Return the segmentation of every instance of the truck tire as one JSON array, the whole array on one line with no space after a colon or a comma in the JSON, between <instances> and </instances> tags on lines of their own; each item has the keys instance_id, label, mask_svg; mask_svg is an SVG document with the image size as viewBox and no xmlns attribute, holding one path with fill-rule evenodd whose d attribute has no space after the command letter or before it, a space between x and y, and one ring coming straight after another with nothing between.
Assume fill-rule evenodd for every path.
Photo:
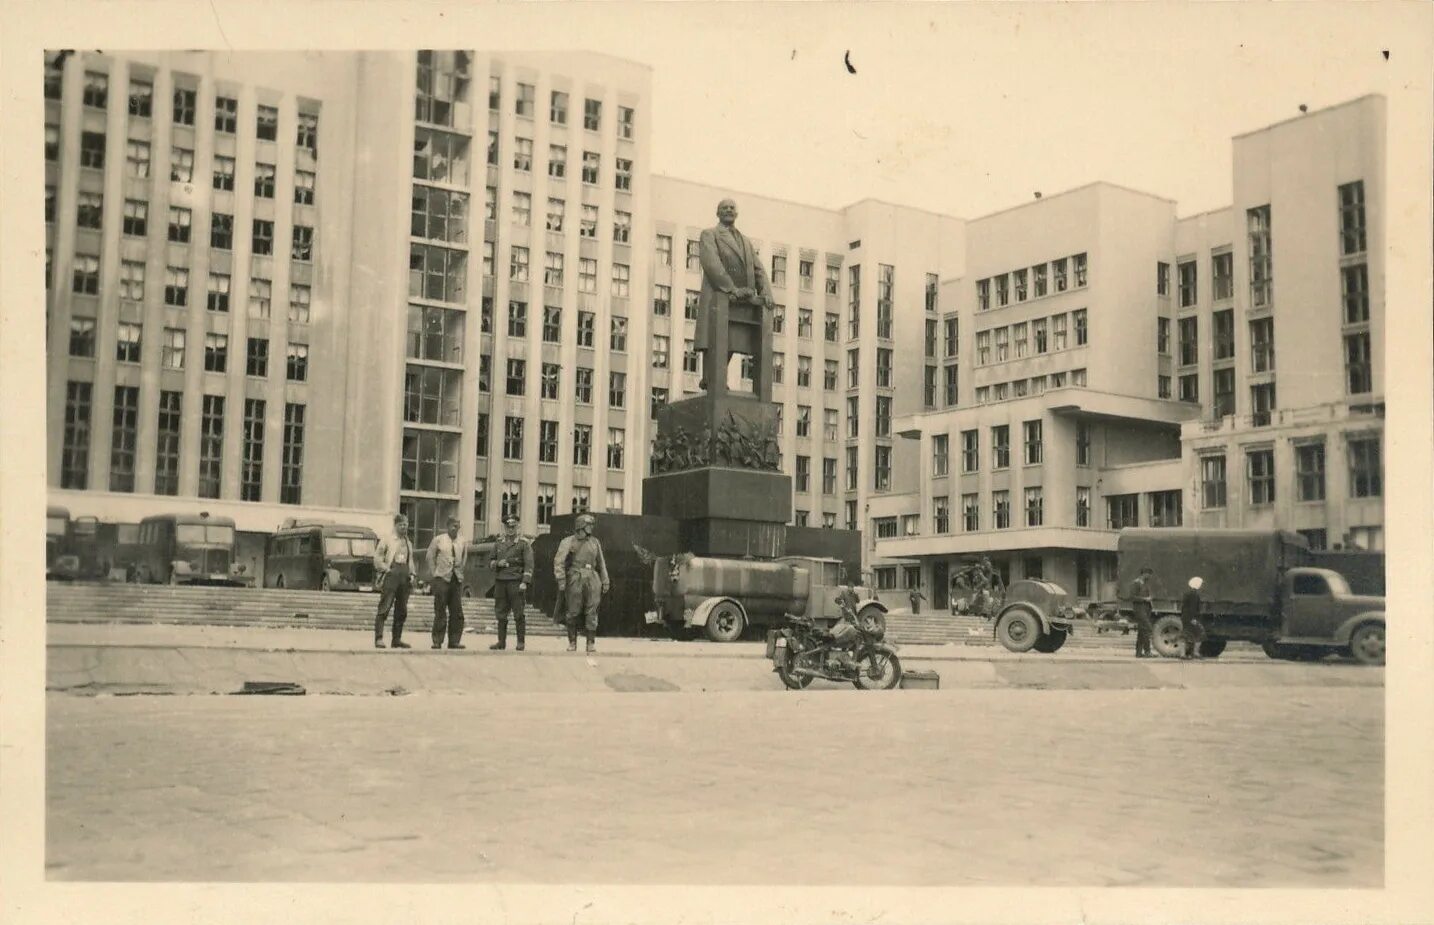
<instances>
[{"instance_id":1,"label":"truck tire","mask_svg":"<svg viewBox=\"0 0 1434 925\"><path fill-rule=\"evenodd\" d=\"M1043 635L1040 621L1034 613L1022 608L1009 611L1000 617L996 630L996 637L1005 648L1012 652L1021 653L1031 650Z\"/></svg>"},{"instance_id":2,"label":"truck tire","mask_svg":"<svg viewBox=\"0 0 1434 925\"><path fill-rule=\"evenodd\" d=\"M1356 628L1351 636L1349 648L1351 656L1362 664L1379 666L1385 664L1385 625L1376 623L1366 623Z\"/></svg>"},{"instance_id":3,"label":"truck tire","mask_svg":"<svg viewBox=\"0 0 1434 925\"><path fill-rule=\"evenodd\" d=\"M866 605L858 614L858 622L863 629L883 639L886 629L886 614L880 607L873 605Z\"/></svg>"},{"instance_id":4,"label":"truck tire","mask_svg":"<svg viewBox=\"0 0 1434 925\"><path fill-rule=\"evenodd\" d=\"M1055 628L1048 633L1042 634L1033 647L1035 651L1045 654L1053 653L1059 650L1067 640L1068 630L1060 628Z\"/></svg>"},{"instance_id":5,"label":"truck tire","mask_svg":"<svg viewBox=\"0 0 1434 925\"><path fill-rule=\"evenodd\" d=\"M1201 656L1207 658L1214 658L1220 655L1225 651L1227 644L1227 640L1220 638L1201 640L1198 646L1198 651Z\"/></svg>"},{"instance_id":6,"label":"truck tire","mask_svg":"<svg viewBox=\"0 0 1434 925\"><path fill-rule=\"evenodd\" d=\"M1152 646L1159 655L1169 658L1179 658L1183 653L1183 643L1182 639L1183 629L1180 617L1168 614L1157 619L1153 625L1152 634Z\"/></svg>"},{"instance_id":7,"label":"truck tire","mask_svg":"<svg viewBox=\"0 0 1434 925\"><path fill-rule=\"evenodd\" d=\"M735 642L741 637L745 622L740 608L732 601L723 601L712 608L705 625L708 637L715 642Z\"/></svg>"}]
</instances>

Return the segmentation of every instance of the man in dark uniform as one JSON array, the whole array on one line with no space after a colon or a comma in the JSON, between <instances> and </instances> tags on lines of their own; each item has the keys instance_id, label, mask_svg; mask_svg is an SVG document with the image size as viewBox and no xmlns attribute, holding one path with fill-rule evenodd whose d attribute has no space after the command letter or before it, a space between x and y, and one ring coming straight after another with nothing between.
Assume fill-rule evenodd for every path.
<instances>
[{"instance_id":1,"label":"man in dark uniform","mask_svg":"<svg viewBox=\"0 0 1434 925\"><path fill-rule=\"evenodd\" d=\"M1202 604L1200 590L1203 584L1203 579L1197 576L1190 579L1187 591L1182 599L1181 608L1182 636L1184 647L1184 659L1199 659L1198 645L1203 634L1203 627L1200 621Z\"/></svg>"},{"instance_id":2,"label":"man in dark uniform","mask_svg":"<svg viewBox=\"0 0 1434 925\"><path fill-rule=\"evenodd\" d=\"M516 624L516 651L523 651L525 647L525 593L533 578L534 558L531 546L518 532L519 520L510 516L505 522L505 532L494 544L490 558L490 565L495 574L494 595L498 640L489 649L506 650L508 615L512 614Z\"/></svg>"},{"instance_id":3,"label":"man in dark uniform","mask_svg":"<svg viewBox=\"0 0 1434 925\"><path fill-rule=\"evenodd\" d=\"M1151 657L1152 627L1152 605L1153 599L1150 586L1154 570L1148 566L1142 568L1138 576L1131 583L1132 614L1137 626L1137 633L1135 645L1137 658Z\"/></svg>"},{"instance_id":4,"label":"man in dark uniform","mask_svg":"<svg viewBox=\"0 0 1434 925\"><path fill-rule=\"evenodd\" d=\"M391 609L394 614L391 643L394 649L412 648L401 640L402 632L407 614L407 604L413 580L413 547L408 538L408 521L403 514L394 517L393 535L381 541L375 549L374 560L377 584L381 592L374 627L376 648L383 648L383 627Z\"/></svg>"},{"instance_id":5,"label":"man in dark uniform","mask_svg":"<svg viewBox=\"0 0 1434 925\"><path fill-rule=\"evenodd\" d=\"M595 652L595 637L598 624L598 606L602 594L609 592L610 582L600 541L591 533L596 521L592 514L583 513L577 517L574 534L561 540L555 556L554 570L559 592L559 600L566 602L566 621L569 644L568 651L576 651L579 616L583 617L586 633L586 652Z\"/></svg>"},{"instance_id":6,"label":"man in dark uniform","mask_svg":"<svg viewBox=\"0 0 1434 925\"><path fill-rule=\"evenodd\" d=\"M920 609L921 601L925 600L925 597L918 587L913 586L909 590L908 595L912 614L920 614Z\"/></svg>"}]
</instances>

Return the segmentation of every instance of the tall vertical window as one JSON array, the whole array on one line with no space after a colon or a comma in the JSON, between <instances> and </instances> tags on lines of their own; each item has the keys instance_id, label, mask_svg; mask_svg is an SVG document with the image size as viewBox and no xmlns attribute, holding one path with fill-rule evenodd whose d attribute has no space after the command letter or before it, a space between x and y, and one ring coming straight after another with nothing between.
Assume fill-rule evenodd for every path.
<instances>
[{"instance_id":1,"label":"tall vertical window","mask_svg":"<svg viewBox=\"0 0 1434 925\"><path fill-rule=\"evenodd\" d=\"M887 339L892 338L894 303L894 267L890 265L880 264L878 278L877 325L877 337Z\"/></svg>"},{"instance_id":2,"label":"tall vertical window","mask_svg":"<svg viewBox=\"0 0 1434 925\"><path fill-rule=\"evenodd\" d=\"M566 126L569 102L569 95L565 92L555 90L550 93L550 123Z\"/></svg>"},{"instance_id":3,"label":"tall vertical window","mask_svg":"<svg viewBox=\"0 0 1434 925\"><path fill-rule=\"evenodd\" d=\"M1180 262L1178 266L1179 286L1179 306L1184 309L1196 305L1198 295L1197 286L1197 265L1194 260Z\"/></svg>"},{"instance_id":4,"label":"tall vertical window","mask_svg":"<svg viewBox=\"0 0 1434 925\"><path fill-rule=\"evenodd\" d=\"M845 449L845 468L846 472L845 487L847 491L856 491L859 486L859 447L850 446ZM853 522L853 518L848 518L848 523Z\"/></svg>"},{"instance_id":5,"label":"tall vertical window","mask_svg":"<svg viewBox=\"0 0 1434 925\"><path fill-rule=\"evenodd\" d=\"M302 382L307 380L308 355L309 351L307 344L290 342L287 347L286 364L286 377L289 382Z\"/></svg>"},{"instance_id":6,"label":"tall vertical window","mask_svg":"<svg viewBox=\"0 0 1434 925\"><path fill-rule=\"evenodd\" d=\"M235 158L217 155L213 158L212 175L212 185L215 190L230 191L235 190L235 173L236 169Z\"/></svg>"},{"instance_id":7,"label":"tall vertical window","mask_svg":"<svg viewBox=\"0 0 1434 925\"><path fill-rule=\"evenodd\" d=\"M1252 307L1270 306L1272 298L1271 207L1266 205L1247 210L1247 229Z\"/></svg>"},{"instance_id":8,"label":"tall vertical window","mask_svg":"<svg viewBox=\"0 0 1434 925\"><path fill-rule=\"evenodd\" d=\"M1006 529L1010 527L1010 495L1009 490L998 490L992 492L993 528L998 529Z\"/></svg>"},{"instance_id":9,"label":"tall vertical window","mask_svg":"<svg viewBox=\"0 0 1434 925\"><path fill-rule=\"evenodd\" d=\"M1267 448L1246 451L1246 465L1249 496L1251 505L1266 505L1273 504L1275 500L1275 482L1273 450Z\"/></svg>"},{"instance_id":10,"label":"tall vertical window","mask_svg":"<svg viewBox=\"0 0 1434 925\"><path fill-rule=\"evenodd\" d=\"M262 105L257 106L256 119L256 137L260 140L277 141L278 113L277 107Z\"/></svg>"},{"instance_id":11,"label":"tall vertical window","mask_svg":"<svg viewBox=\"0 0 1434 925\"><path fill-rule=\"evenodd\" d=\"M141 324L121 322L117 327L116 350L116 362L137 364L141 362L142 334Z\"/></svg>"},{"instance_id":12,"label":"tall vertical window","mask_svg":"<svg viewBox=\"0 0 1434 925\"><path fill-rule=\"evenodd\" d=\"M509 357L506 362L506 394L513 396L523 396L526 392L526 361L522 359Z\"/></svg>"},{"instance_id":13,"label":"tall vertical window","mask_svg":"<svg viewBox=\"0 0 1434 925\"><path fill-rule=\"evenodd\" d=\"M1346 381L1348 393L1352 395L1369 393L1373 390L1371 355L1371 340L1369 331L1358 332L1344 336Z\"/></svg>"},{"instance_id":14,"label":"tall vertical window","mask_svg":"<svg viewBox=\"0 0 1434 925\"><path fill-rule=\"evenodd\" d=\"M180 370L184 368L186 341L186 331L181 328L164 328L161 344L161 369Z\"/></svg>"},{"instance_id":15,"label":"tall vertical window","mask_svg":"<svg viewBox=\"0 0 1434 925\"><path fill-rule=\"evenodd\" d=\"M621 428L608 428L607 467L614 470L620 470L624 469L625 449L625 430Z\"/></svg>"},{"instance_id":16,"label":"tall vertical window","mask_svg":"<svg viewBox=\"0 0 1434 925\"><path fill-rule=\"evenodd\" d=\"M592 99L584 99L584 128L589 131L596 131L600 130L602 101Z\"/></svg>"},{"instance_id":17,"label":"tall vertical window","mask_svg":"<svg viewBox=\"0 0 1434 925\"><path fill-rule=\"evenodd\" d=\"M215 212L211 217L211 230L210 247L218 249L231 250L233 246L233 215Z\"/></svg>"},{"instance_id":18,"label":"tall vertical window","mask_svg":"<svg viewBox=\"0 0 1434 925\"><path fill-rule=\"evenodd\" d=\"M1274 333L1274 318L1268 317L1249 321L1249 327L1251 342L1251 370L1256 373L1273 371L1275 354Z\"/></svg>"},{"instance_id":19,"label":"tall vertical window","mask_svg":"<svg viewBox=\"0 0 1434 925\"><path fill-rule=\"evenodd\" d=\"M166 270L165 304L182 308L188 304L189 272L187 268L169 267Z\"/></svg>"},{"instance_id":20,"label":"tall vertical window","mask_svg":"<svg viewBox=\"0 0 1434 925\"><path fill-rule=\"evenodd\" d=\"M1024 465L1037 465L1041 463L1043 458L1042 429L1042 420L1023 422Z\"/></svg>"},{"instance_id":21,"label":"tall vertical window","mask_svg":"<svg viewBox=\"0 0 1434 925\"><path fill-rule=\"evenodd\" d=\"M266 378L268 374L268 354L269 342L268 338L250 337L247 339L246 354L246 375L258 378Z\"/></svg>"},{"instance_id":22,"label":"tall vertical window","mask_svg":"<svg viewBox=\"0 0 1434 925\"><path fill-rule=\"evenodd\" d=\"M1004 469L1010 466L1010 441L1008 424L991 427L992 453L992 469Z\"/></svg>"},{"instance_id":23,"label":"tall vertical window","mask_svg":"<svg viewBox=\"0 0 1434 925\"><path fill-rule=\"evenodd\" d=\"M1226 507L1226 460L1224 454L1212 455L1199 456L1201 479L1201 500L1203 509L1217 509Z\"/></svg>"},{"instance_id":24,"label":"tall vertical window","mask_svg":"<svg viewBox=\"0 0 1434 925\"><path fill-rule=\"evenodd\" d=\"M962 529L967 532L973 532L980 529L980 502L978 493L966 493L961 496L962 510Z\"/></svg>"},{"instance_id":25,"label":"tall vertical window","mask_svg":"<svg viewBox=\"0 0 1434 925\"><path fill-rule=\"evenodd\" d=\"M1025 525L1029 527L1043 526L1043 489L1039 487L1029 487L1024 489L1025 511Z\"/></svg>"},{"instance_id":26,"label":"tall vertical window","mask_svg":"<svg viewBox=\"0 0 1434 925\"><path fill-rule=\"evenodd\" d=\"M949 474L949 435L942 434L932 436L932 477L943 477Z\"/></svg>"},{"instance_id":27,"label":"tall vertical window","mask_svg":"<svg viewBox=\"0 0 1434 925\"><path fill-rule=\"evenodd\" d=\"M66 389L65 422L63 435L61 473L61 487L69 489L88 489L88 468L93 386L89 382L68 381Z\"/></svg>"},{"instance_id":28,"label":"tall vertical window","mask_svg":"<svg viewBox=\"0 0 1434 925\"><path fill-rule=\"evenodd\" d=\"M219 498L221 487L225 397L205 394L202 398L198 496L202 498Z\"/></svg>"},{"instance_id":29,"label":"tall vertical window","mask_svg":"<svg viewBox=\"0 0 1434 925\"><path fill-rule=\"evenodd\" d=\"M311 171L296 170L294 177L294 203L302 205L314 205L315 199L316 175ZM466 197L462 200L466 205Z\"/></svg>"},{"instance_id":30,"label":"tall vertical window","mask_svg":"<svg viewBox=\"0 0 1434 925\"><path fill-rule=\"evenodd\" d=\"M544 362L541 367L540 386L540 399L555 400L559 398L561 378L561 367L557 363Z\"/></svg>"},{"instance_id":31,"label":"tall vertical window","mask_svg":"<svg viewBox=\"0 0 1434 925\"><path fill-rule=\"evenodd\" d=\"M79 192L77 202L76 223L78 227L96 229L100 229L103 212L103 194L95 193ZM54 222L54 202L55 192L54 187L46 187L46 223Z\"/></svg>"},{"instance_id":32,"label":"tall vertical window","mask_svg":"<svg viewBox=\"0 0 1434 925\"><path fill-rule=\"evenodd\" d=\"M1339 186L1338 192L1340 215L1340 227L1341 255L1347 256L1366 252L1366 229L1365 220L1364 189L1362 180Z\"/></svg>"},{"instance_id":33,"label":"tall vertical window","mask_svg":"<svg viewBox=\"0 0 1434 925\"><path fill-rule=\"evenodd\" d=\"M288 319L291 323L300 324L308 324L310 320L311 289L308 285L290 284L290 290ZM434 313L453 314L435 308ZM450 359L448 355L443 359Z\"/></svg>"},{"instance_id":34,"label":"tall vertical window","mask_svg":"<svg viewBox=\"0 0 1434 925\"><path fill-rule=\"evenodd\" d=\"M1298 501L1324 501L1326 496L1325 483L1325 446L1323 442L1300 443L1295 446L1297 497Z\"/></svg>"},{"instance_id":35,"label":"tall vertical window","mask_svg":"<svg viewBox=\"0 0 1434 925\"><path fill-rule=\"evenodd\" d=\"M126 143L126 176L138 179L148 178L150 174L151 160L151 148L149 143L131 140Z\"/></svg>"},{"instance_id":36,"label":"tall vertical window","mask_svg":"<svg viewBox=\"0 0 1434 925\"><path fill-rule=\"evenodd\" d=\"M209 372L224 373L227 369L227 358L228 338L227 334L211 333L205 334L205 370Z\"/></svg>"},{"instance_id":37,"label":"tall vertical window","mask_svg":"<svg viewBox=\"0 0 1434 925\"><path fill-rule=\"evenodd\" d=\"M1090 424L1085 422L1077 422L1076 433L1076 464L1080 466L1090 466L1092 462L1092 437Z\"/></svg>"},{"instance_id":38,"label":"tall vertical window","mask_svg":"<svg viewBox=\"0 0 1434 925\"><path fill-rule=\"evenodd\" d=\"M619 138L626 140L632 140L634 137L635 114L633 108L618 106L618 122L617 133Z\"/></svg>"},{"instance_id":39,"label":"tall vertical window","mask_svg":"<svg viewBox=\"0 0 1434 925\"><path fill-rule=\"evenodd\" d=\"M875 458L873 488L878 492L889 491L891 487L891 465L892 447L879 445L875 449Z\"/></svg>"},{"instance_id":40,"label":"tall vertical window","mask_svg":"<svg viewBox=\"0 0 1434 925\"><path fill-rule=\"evenodd\" d=\"M1170 293L1170 266L1168 262L1157 262L1157 294L1161 296L1168 296Z\"/></svg>"},{"instance_id":41,"label":"tall vertical window","mask_svg":"<svg viewBox=\"0 0 1434 925\"><path fill-rule=\"evenodd\" d=\"M64 58L67 56L62 52L46 52L44 70L44 98L48 100L57 100L62 99Z\"/></svg>"},{"instance_id":42,"label":"tall vertical window","mask_svg":"<svg viewBox=\"0 0 1434 925\"><path fill-rule=\"evenodd\" d=\"M1379 436L1359 437L1350 436L1347 442L1348 450L1350 497L1358 498L1367 497L1378 497L1382 495L1382 465L1380 440Z\"/></svg>"},{"instance_id":43,"label":"tall vertical window","mask_svg":"<svg viewBox=\"0 0 1434 925\"><path fill-rule=\"evenodd\" d=\"M106 138L105 133L81 132L80 163L83 168L103 169L105 162L105 150Z\"/></svg>"},{"instance_id":44,"label":"tall vertical window","mask_svg":"<svg viewBox=\"0 0 1434 925\"><path fill-rule=\"evenodd\" d=\"M615 158L615 189L622 191L631 191L632 187L634 169L632 160L624 158Z\"/></svg>"},{"instance_id":45,"label":"tall vertical window","mask_svg":"<svg viewBox=\"0 0 1434 925\"><path fill-rule=\"evenodd\" d=\"M1072 313L1074 332L1075 346L1081 346L1088 343L1087 309L1079 309Z\"/></svg>"},{"instance_id":46,"label":"tall vertical window","mask_svg":"<svg viewBox=\"0 0 1434 925\"><path fill-rule=\"evenodd\" d=\"M192 213L190 209L171 207L169 211L168 240L175 243L188 243L191 237Z\"/></svg>"},{"instance_id":47,"label":"tall vertical window","mask_svg":"<svg viewBox=\"0 0 1434 925\"><path fill-rule=\"evenodd\" d=\"M1092 524L1090 519L1091 507L1091 488L1084 486L1078 486L1075 490L1075 501L1076 505L1075 518L1075 526L1080 527L1088 527Z\"/></svg>"},{"instance_id":48,"label":"tall vertical window","mask_svg":"<svg viewBox=\"0 0 1434 925\"><path fill-rule=\"evenodd\" d=\"M85 71L82 95L83 105L103 110L107 107L108 75L102 73Z\"/></svg>"},{"instance_id":49,"label":"tall vertical window","mask_svg":"<svg viewBox=\"0 0 1434 925\"><path fill-rule=\"evenodd\" d=\"M171 181L185 183L193 183L194 153L192 149L175 146L171 148Z\"/></svg>"},{"instance_id":50,"label":"tall vertical window","mask_svg":"<svg viewBox=\"0 0 1434 925\"><path fill-rule=\"evenodd\" d=\"M139 388L130 386L116 386L114 392L113 423L111 442L110 480L109 489L115 492L133 492L137 440Z\"/></svg>"},{"instance_id":51,"label":"tall vertical window","mask_svg":"<svg viewBox=\"0 0 1434 925\"><path fill-rule=\"evenodd\" d=\"M591 426L586 424L574 424L573 454L573 465L578 466L590 466L592 430Z\"/></svg>"},{"instance_id":52,"label":"tall vertical window","mask_svg":"<svg viewBox=\"0 0 1434 925\"><path fill-rule=\"evenodd\" d=\"M1212 296L1215 301L1227 300L1233 298L1233 254L1228 252L1213 255L1211 259L1212 271Z\"/></svg>"},{"instance_id":53,"label":"tall vertical window","mask_svg":"<svg viewBox=\"0 0 1434 925\"><path fill-rule=\"evenodd\" d=\"M161 391L159 399L156 453L155 494L169 496L178 495L182 393L178 391Z\"/></svg>"},{"instance_id":54,"label":"tall vertical window","mask_svg":"<svg viewBox=\"0 0 1434 925\"><path fill-rule=\"evenodd\" d=\"M823 459L822 480L822 493L825 495L834 495L836 491L837 477L837 461L835 458L827 457Z\"/></svg>"},{"instance_id":55,"label":"tall vertical window","mask_svg":"<svg viewBox=\"0 0 1434 925\"><path fill-rule=\"evenodd\" d=\"M540 420L538 451L538 458L540 463L556 463L558 451L558 422L549 420Z\"/></svg>"},{"instance_id":56,"label":"tall vertical window","mask_svg":"<svg viewBox=\"0 0 1434 925\"><path fill-rule=\"evenodd\" d=\"M556 509L557 485L550 483L540 483L537 492L537 506L536 517L538 525L550 525Z\"/></svg>"},{"instance_id":57,"label":"tall vertical window","mask_svg":"<svg viewBox=\"0 0 1434 925\"><path fill-rule=\"evenodd\" d=\"M1189 366L1198 364L1198 317L1189 317L1179 319L1179 360L1181 366Z\"/></svg>"},{"instance_id":58,"label":"tall vertical window","mask_svg":"<svg viewBox=\"0 0 1434 925\"><path fill-rule=\"evenodd\" d=\"M302 500L302 474L304 443L304 433L306 405L286 402L284 419L280 495L280 503L289 504L300 504Z\"/></svg>"},{"instance_id":59,"label":"tall vertical window","mask_svg":"<svg viewBox=\"0 0 1434 925\"><path fill-rule=\"evenodd\" d=\"M145 264L137 261L122 261L120 269L120 297L125 300L138 302L143 300L145 288Z\"/></svg>"},{"instance_id":60,"label":"tall vertical window","mask_svg":"<svg viewBox=\"0 0 1434 925\"><path fill-rule=\"evenodd\" d=\"M237 118L238 102L236 98L217 96L215 102L215 131L225 134L237 134Z\"/></svg>"},{"instance_id":61,"label":"tall vertical window","mask_svg":"<svg viewBox=\"0 0 1434 925\"><path fill-rule=\"evenodd\" d=\"M1235 392L1235 374L1233 369L1228 368L1214 371L1212 378L1212 413L1217 418L1236 413Z\"/></svg>"},{"instance_id":62,"label":"tall vertical window","mask_svg":"<svg viewBox=\"0 0 1434 925\"><path fill-rule=\"evenodd\" d=\"M1213 334L1213 359L1218 361L1233 358L1235 354L1234 312L1231 308L1213 313L1212 318Z\"/></svg>"},{"instance_id":63,"label":"tall vertical window","mask_svg":"<svg viewBox=\"0 0 1434 925\"><path fill-rule=\"evenodd\" d=\"M1344 312L1343 319L1345 324L1357 324L1369 321L1369 289L1367 265L1361 263L1341 268L1341 283Z\"/></svg>"},{"instance_id":64,"label":"tall vertical window","mask_svg":"<svg viewBox=\"0 0 1434 925\"><path fill-rule=\"evenodd\" d=\"M255 219L252 223L252 238L251 245L253 254L263 256L273 254L274 242L274 221Z\"/></svg>"},{"instance_id":65,"label":"tall vertical window","mask_svg":"<svg viewBox=\"0 0 1434 925\"><path fill-rule=\"evenodd\" d=\"M172 101L173 103L172 112L174 124L193 126L195 122L197 95L196 90L190 87L179 86L174 89Z\"/></svg>"},{"instance_id":66,"label":"tall vertical window","mask_svg":"<svg viewBox=\"0 0 1434 925\"><path fill-rule=\"evenodd\" d=\"M503 459L518 461L523 458L524 418L519 417L506 416L504 423Z\"/></svg>"},{"instance_id":67,"label":"tall vertical window","mask_svg":"<svg viewBox=\"0 0 1434 925\"><path fill-rule=\"evenodd\" d=\"M262 399L244 399L243 446L240 471L240 499L244 501L260 501L262 493L262 469L266 402Z\"/></svg>"},{"instance_id":68,"label":"tall vertical window","mask_svg":"<svg viewBox=\"0 0 1434 925\"><path fill-rule=\"evenodd\" d=\"M521 496L522 483L515 481L504 481L501 499L501 513L504 520L521 517L521 509L522 505Z\"/></svg>"},{"instance_id":69,"label":"tall vertical window","mask_svg":"<svg viewBox=\"0 0 1434 925\"><path fill-rule=\"evenodd\" d=\"M247 300L247 313L249 318L256 319L268 319L271 314L272 280L252 277L249 282L249 290Z\"/></svg>"},{"instance_id":70,"label":"tall vertical window","mask_svg":"<svg viewBox=\"0 0 1434 925\"><path fill-rule=\"evenodd\" d=\"M1251 400L1251 424L1255 427L1270 426L1276 405L1276 385L1272 382L1255 384L1250 388Z\"/></svg>"},{"instance_id":71,"label":"tall vertical window","mask_svg":"<svg viewBox=\"0 0 1434 925\"><path fill-rule=\"evenodd\" d=\"M300 112L297 117L296 130L296 144L298 148L315 153L317 149L317 128L318 118L317 114Z\"/></svg>"}]
</instances>

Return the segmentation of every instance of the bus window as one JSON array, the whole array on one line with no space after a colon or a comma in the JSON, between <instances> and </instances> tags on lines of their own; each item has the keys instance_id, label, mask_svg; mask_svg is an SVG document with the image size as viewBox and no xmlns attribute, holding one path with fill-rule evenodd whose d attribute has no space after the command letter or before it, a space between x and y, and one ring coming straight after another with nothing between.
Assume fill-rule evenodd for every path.
<instances>
[{"instance_id":1,"label":"bus window","mask_svg":"<svg viewBox=\"0 0 1434 925\"><path fill-rule=\"evenodd\" d=\"M376 541L368 537L339 535L324 538L324 552L326 557L364 557L371 558L376 548Z\"/></svg>"},{"instance_id":2,"label":"bus window","mask_svg":"<svg viewBox=\"0 0 1434 925\"><path fill-rule=\"evenodd\" d=\"M226 525L202 524L181 524L176 527L176 534L175 541L179 544L233 544L233 528Z\"/></svg>"},{"instance_id":3,"label":"bus window","mask_svg":"<svg viewBox=\"0 0 1434 925\"><path fill-rule=\"evenodd\" d=\"M52 516L47 518L46 523L46 534L49 536L56 536L63 537L66 531L67 525L67 519L64 517L58 517Z\"/></svg>"},{"instance_id":4,"label":"bus window","mask_svg":"<svg viewBox=\"0 0 1434 925\"><path fill-rule=\"evenodd\" d=\"M139 526L131 524L118 524L116 532L116 542L120 544L132 545L139 541L141 530Z\"/></svg>"}]
</instances>

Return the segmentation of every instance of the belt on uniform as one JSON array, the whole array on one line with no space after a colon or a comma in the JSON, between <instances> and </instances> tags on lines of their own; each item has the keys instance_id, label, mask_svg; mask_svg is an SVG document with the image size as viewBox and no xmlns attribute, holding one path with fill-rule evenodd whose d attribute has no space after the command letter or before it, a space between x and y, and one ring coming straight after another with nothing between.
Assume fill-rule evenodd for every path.
<instances>
[{"instance_id":1,"label":"belt on uniform","mask_svg":"<svg viewBox=\"0 0 1434 925\"><path fill-rule=\"evenodd\" d=\"M581 570L586 570L591 571L595 570L593 565L575 564L568 567L570 571Z\"/></svg>"}]
</instances>

